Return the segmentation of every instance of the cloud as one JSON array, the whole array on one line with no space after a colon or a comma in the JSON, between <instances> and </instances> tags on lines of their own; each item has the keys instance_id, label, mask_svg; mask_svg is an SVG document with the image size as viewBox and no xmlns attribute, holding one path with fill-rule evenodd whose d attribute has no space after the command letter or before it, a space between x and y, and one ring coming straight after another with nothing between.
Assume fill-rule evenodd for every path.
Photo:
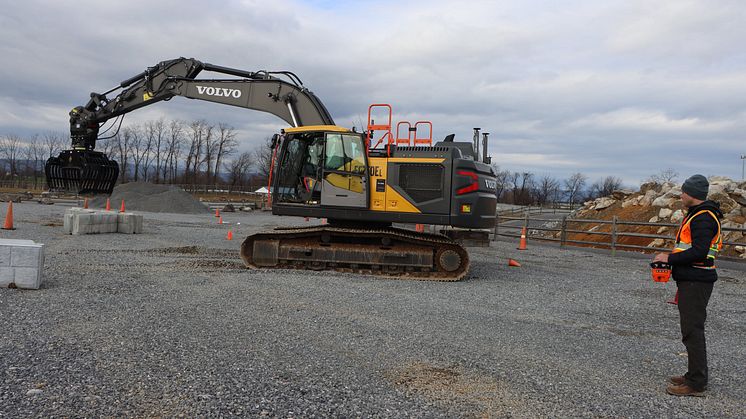
<instances>
[{"instance_id":1,"label":"cloud","mask_svg":"<svg viewBox=\"0 0 746 419\"><path fill-rule=\"evenodd\" d=\"M470 141L473 126L491 132L490 152L501 167L517 171L533 171L563 177L580 170L594 179L613 174L631 184L658 171L662 164L684 171L740 176L738 154L746 152L743 136L746 112L746 56L741 44L746 37L746 5L737 1L706 2L693 0L584 2L492 1L447 2L438 0L405 2L385 1L338 2L326 1L226 1L209 5L193 1L77 2L75 6L33 0L7 5L0 17L0 50L5 62L0 68L0 135L13 132L27 135L48 130L66 131L68 109L86 102L89 91L103 92L160 61L184 55L227 67L293 71L322 99L339 125L359 125L370 103L387 102L394 106L395 120L432 120L436 140L455 132L459 139ZM283 122L261 113L177 98L128 114L127 124L159 118L227 122L240 131L241 149L249 149L283 126Z\"/></svg>"}]
</instances>

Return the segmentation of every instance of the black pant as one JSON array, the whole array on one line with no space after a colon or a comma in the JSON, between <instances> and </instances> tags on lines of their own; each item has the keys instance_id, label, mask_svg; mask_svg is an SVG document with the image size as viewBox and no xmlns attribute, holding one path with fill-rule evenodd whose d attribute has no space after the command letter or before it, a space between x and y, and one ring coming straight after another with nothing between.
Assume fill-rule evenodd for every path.
<instances>
[{"instance_id":1,"label":"black pant","mask_svg":"<svg viewBox=\"0 0 746 419\"><path fill-rule=\"evenodd\" d=\"M688 371L685 375L686 382L693 389L699 391L704 390L708 381L708 374L705 333L706 310L713 288L713 283L688 281L677 281L679 295L678 304L682 337L682 341L687 349L688 359Z\"/></svg>"}]
</instances>

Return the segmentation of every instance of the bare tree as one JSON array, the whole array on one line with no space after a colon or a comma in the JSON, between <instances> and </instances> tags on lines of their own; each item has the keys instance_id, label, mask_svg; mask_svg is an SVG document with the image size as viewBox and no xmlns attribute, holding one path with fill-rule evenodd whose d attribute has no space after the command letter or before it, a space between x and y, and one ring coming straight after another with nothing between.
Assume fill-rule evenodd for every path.
<instances>
[{"instance_id":1,"label":"bare tree","mask_svg":"<svg viewBox=\"0 0 746 419\"><path fill-rule=\"evenodd\" d=\"M492 166L494 171L496 175L496 189L495 194L498 201L501 201L506 190L506 189L510 187L510 183L509 181L511 174L511 172L507 170L500 170L498 165L494 164Z\"/></svg>"},{"instance_id":2,"label":"bare tree","mask_svg":"<svg viewBox=\"0 0 746 419\"><path fill-rule=\"evenodd\" d=\"M568 179L564 180L565 192L568 198L568 200L571 206L575 203L575 200L580 196L588 178L583 174L578 172L571 175Z\"/></svg>"},{"instance_id":3,"label":"bare tree","mask_svg":"<svg viewBox=\"0 0 746 419\"><path fill-rule=\"evenodd\" d=\"M215 158L217 151L217 142L215 136L215 125L204 123L204 131L203 144L204 156L201 161L198 169L201 171L203 164L206 168L206 171L204 181L206 185L212 180L213 161Z\"/></svg>"},{"instance_id":4,"label":"bare tree","mask_svg":"<svg viewBox=\"0 0 746 419\"><path fill-rule=\"evenodd\" d=\"M218 131L217 144L215 156L215 164L213 185L218 185L220 170L222 160L227 156L231 155L234 152L237 145L235 129L227 124L223 123L218 123Z\"/></svg>"},{"instance_id":5,"label":"bare tree","mask_svg":"<svg viewBox=\"0 0 746 419\"><path fill-rule=\"evenodd\" d=\"M651 175L647 181L651 181L660 184L668 182L676 182L677 178L679 177L679 173L675 169L671 168L667 168L656 174Z\"/></svg>"},{"instance_id":6,"label":"bare tree","mask_svg":"<svg viewBox=\"0 0 746 419\"><path fill-rule=\"evenodd\" d=\"M129 141L134 167L133 173L134 181L137 182L140 178L140 169L146 148L146 136L141 126L132 126L130 129L130 143Z\"/></svg>"},{"instance_id":7,"label":"bare tree","mask_svg":"<svg viewBox=\"0 0 746 419\"><path fill-rule=\"evenodd\" d=\"M532 199L531 192L533 188L534 180L533 181L534 174L530 172L514 172L509 176L509 180L512 186L512 203L519 205L532 204Z\"/></svg>"},{"instance_id":8,"label":"bare tree","mask_svg":"<svg viewBox=\"0 0 746 419\"><path fill-rule=\"evenodd\" d=\"M38 186L38 180L40 177L44 162L44 158L42 146L36 135L34 135L27 143L24 152L27 164L27 170L30 176L32 176L35 190Z\"/></svg>"},{"instance_id":9,"label":"bare tree","mask_svg":"<svg viewBox=\"0 0 746 419\"><path fill-rule=\"evenodd\" d=\"M149 121L145 123L144 130L144 137L141 145L142 153L140 169L144 181L149 181L149 173L154 153L154 148L160 140L160 136L162 136L163 129L163 125L158 126L158 121Z\"/></svg>"},{"instance_id":10,"label":"bare tree","mask_svg":"<svg viewBox=\"0 0 746 419\"><path fill-rule=\"evenodd\" d=\"M115 143L115 151L118 155L119 159L121 179L120 183L127 183L127 175L129 163L131 156L131 144L133 137L133 129L128 127L118 132L113 138Z\"/></svg>"},{"instance_id":11,"label":"bare tree","mask_svg":"<svg viewBox=\"0 0 746 419\"><path fill-rule=\"evenodd\" d=\"M18 163L23 150L23 144L19 136L12 134L7 134L0 142L0 153L6 161L8 169L8 173L12 176L18 175Z\"/></svg>"},{"instance_id":12,"label":"bare tree","mask_svg":"<svg viewBox=\"0 0 746 419\"><path fill-rule=\"evenodd\" d=\"M179 156L183 139L183 122L176 120L172 120L168 125L167 136L166 155L162 170L162 177L164 181L169 180L173 181L177 176Z\"/></svg>"},{"instance_id":13,"label":"bare tree","mask_svg":"<svg viewBox=\"0 0 746 419\"><path fill-rule=\"evenodd\" d=\"M622 179L612 176L607 176L607 177L594 183L590 188L589 195L589 199L593 199L606 196L610 196L614 191L620 189L622 185Z\"/></svg>"},{"instance_id":14,"label":"bare tree","mask_svg":"<svg viewBox=\"0 0 746 419\"><path fill-rule=\"evenodd\" d=\"M225 168L228 174L229 190L233 190L237 185L242 187L246 184L249 171L253 162L253 152L244 152L227 164L226 163Z\"/></svg>"},{"instance_id":15,"label":"bare tree","mask_svg":"<svg viewBox=\"0 0 746 419\"><path fill-rule=\"evenodd\" d=\"M253 153L258 174L262 180L262 182L267 182L269 177L270 170L271 164L272 166L273 151L271 147L272 143L271 137L266 137L264 143L254 148Z\"/></svg>"},{"instance_id":16,"label":"bare tree","mask_svg":"<svg viewBox=\"0 0 746 419\"><path fill-rule=\"evenodd\" d=\"M96 141L96 149L106 155L111 157L115 152L116 142L111 136L106 138L100 139Z\"/></svg>"},{"instance_id":17,"label":"bare tree","mask_svg":"<svg viewBox=\"0 0 746 419\"><path fill-rule=\"evenodd\" d=\"M166 124L163 118L161 118L156 121L151 123L151 129L155 135L155 140L153 146L153 152L155 160L155 183L159 183L161 179L161 165L163 158L163 153L166 148L167 142ZM165 160L163 164L165 165Z\"/></svg>"},{"instance_id":18,"label":"bare tree","mask_svg":"<svg viewBox=\"0 0 746 419\"><path fill-rule=\"evenodd\" d=\"M189 134L187 138L188 144L187 153L185 163L185 182L193 184L197 182L198 175L204 162L203 154L204 152L205 137L207 136L208 127L212 129L204 120L190 122L189 129Z\"/></svg>"},{"instance_id":19,"label":"bare tree","mask_svg":"<svg viewBox=\"0 0 746 419\"><path fill-rule=\"evenodd\" d=\"M60 133L49 131L42 135L44 146L47 153L47 158L55 157L59 154L62 149L64 141L64 136Z\"/></svg>"},{"instance_id":20,"label":"bare tree","mask_svg":"<svg viewBox=\"0 0 746 419\"><path fill-rule=\"evenodd\" d=\"M555 178L547 174L545 174L539 179L535 193L537 204L542 205L556 201L557 196L560 188L560 182Z\"/></svg>"}]
</instances>

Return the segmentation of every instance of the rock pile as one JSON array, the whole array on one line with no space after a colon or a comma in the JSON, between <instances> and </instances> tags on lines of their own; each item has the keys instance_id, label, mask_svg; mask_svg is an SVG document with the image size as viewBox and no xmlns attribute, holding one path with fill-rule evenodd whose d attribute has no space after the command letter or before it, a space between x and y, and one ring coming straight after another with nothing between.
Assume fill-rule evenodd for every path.
<instances>
[{"instance_id":1,"label":"rock pile","mask_svg":"<svg viewBox=\"0 0 746 419\"><path fill-rule=\"evenodd\" d=\"M679 199L681 192L681 184L665 183L661 184L650 182L642 184L639 191L615 191L612 196L602 197L592 201L585 202L584 206L572 212L570 217L579 218L598 218L602 214L606 215L610 212L614 215L620 214L619 219L626 220L645 221L653 223L680 223L686 214L686 210ZM746 225L746 182L737 182L725 177L714 176L709 178L710 185L708 199L718 202L724 215L721 225L722 229L744 229ZM724 241L731 242L744 243L744 245L732 246L724 253L746 259L746 238L742 232L736 231L723 231ZM664 243L662 239L651 240L649 246L658 247ZM640 215L648 218L651 212L655 214L649 219L638 219ZM660 228L658 234L670 229Z\"/></svg>"},{"instance_id":2,"label":"rock pile","mask_svg":"<svg viewBox=\"0 0 746 419\"><path fill-rule=\"evenodd\" d=\"M209 208L188 193L172 185L162 185L143 182L131 182L116 186L110 197L111 204L113 209L119 208L121 201L124 200L128 211L140 211L164 213L199 214L210 213ZM98 196L90 202L91 208L104 208L107 196Z\"/></svg>"}]
</instances>

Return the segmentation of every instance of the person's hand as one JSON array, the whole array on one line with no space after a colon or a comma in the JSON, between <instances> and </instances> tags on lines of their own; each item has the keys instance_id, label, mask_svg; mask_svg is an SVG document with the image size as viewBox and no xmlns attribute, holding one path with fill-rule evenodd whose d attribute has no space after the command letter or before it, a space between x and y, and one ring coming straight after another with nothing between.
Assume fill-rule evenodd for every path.
<instances>
[{"instance_id":1,"label":"person's hand","mask_svg":"<svg viewBox=\"0 0 746 419\"><path fill-rule=\"evenodd\" d=\"M668 256L670 256L666 253L659 253L657 254L656 254L653 260L653 262L659 262L668 263Z\"/></svg>"}]
</instances>

